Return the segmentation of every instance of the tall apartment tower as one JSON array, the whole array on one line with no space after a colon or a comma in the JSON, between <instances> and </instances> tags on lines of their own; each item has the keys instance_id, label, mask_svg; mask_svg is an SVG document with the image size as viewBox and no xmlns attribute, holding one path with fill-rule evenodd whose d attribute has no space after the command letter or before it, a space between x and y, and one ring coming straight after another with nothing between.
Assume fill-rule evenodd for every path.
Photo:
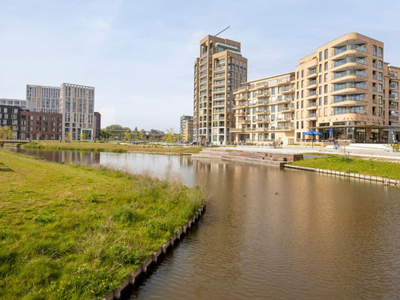
<instances>
[{"instance_id":1,"label":"tall apartment tower","mask_svg":"<svg viewBox=\"0 0 400 300\"><path fill-rule=\"evenodd\" d=\"M26 101L32 103L36 112L55 113L59 113L60 88L58 87L44 86L32 85L26 85Z\"/></svg>"},{"instance_id":2,"label":"tall apartment tower","mask_svg":"<svg viewBox=\"0 0 400 300\"><path fill-rule=\"evenodd\" d=\"M299 60L299 65L295 68L296 80L296 107L295 124L296 140L301 141L304 132L314 129L324 134L323 139L329 139L331 127L334 139L351 139L357 142L377 142L388 139L383 129L398 122L398 81L395 77L396 72L394 67L391 74L388 66L384 62L384 43L357 33L350 33L317 48L316 52Z\"/></svg>"},{"instance_id":3,"label":"tall apartment tower","mask_svg":"<svg viewBox=\"0 0 400 300\"><path fill-rule=\"evenodd\" d=\"M193 119L193 140L204 145L208 143L221 144L219 143L228 144L233 142L233 138L230 129L235 127L233 90L238 87L241 83L247 81L247 59L241 56L241 44L238 42L209 35L200 41L200 57L195 59L194 68L194 97L193 108L194 112Z\"/></svg>"},{"instance_id":4,"label":"tall apartment tower","mask_svg":"<svg viewBox=\"0 0 400 300\"><path fill-rule=\"evenodd\" d=\"M95 91L94 87L83 86L74 84L63 83L60 88L60 98L59 107L60 111L63 115L62 135L64 138L67 134L72 133L72 140L78 140L82 138L81 134L84 134L84 139L89 140L93 140L94 122L94 97Z\"/></svg>"}]
</instances>

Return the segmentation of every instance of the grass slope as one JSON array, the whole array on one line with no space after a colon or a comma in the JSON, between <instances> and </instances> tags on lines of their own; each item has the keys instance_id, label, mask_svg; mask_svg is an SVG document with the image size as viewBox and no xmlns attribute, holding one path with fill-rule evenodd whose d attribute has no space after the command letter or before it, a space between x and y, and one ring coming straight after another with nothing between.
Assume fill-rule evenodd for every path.
<instances>
[{"instance_id":1,"label":"grass slope","mask_svg":"<svg viewBox=\"0 0 400 300\"><path fill-rule=\"evenodd\" d=\"M61 143L58 141L41 141L37 142L33 142L23 145L23 149L37 149L60 150L82 151L103 152L115 152L119 153L132 152L142 153L157 154L180 155L184 153L198 153L203 149L200 147L165 147L158 145L152 148L149 144L141 145L130 145L132 144L124 145L115 143L85 142L74 141L70 143Z\"/></svg>"},{"instance_id":2,"label":"grass slope","mask_svg":"<svg viewBox=\"0 0 400 300\"><path fill-rule=\"evenodd\" d=\"M99 298L114 288L150 254L155 250L174 232L187 221L204 199L200 189L190 189L176 181L166 182L145 176L125 174L119 171L108 170L100 167L90 167L56 164L0 150L0 299L88 299Z\"/></svg>"},{"instance_id":3,"label":"grass slope","mask_svg":"<svg viewBox=\"0 0 400 300\"><path fill-rule=\"evenodd\" d=\"M379 161L369 159L358 159L340 156L330 156L323 158L316 158L308 160L302 160L291 163L292 165L331 170L344 172L349 173L355 173L367 175L377 176L387 178L400 180L400 164L391 162L387 162Z\"/></svg>"}]
</instances>

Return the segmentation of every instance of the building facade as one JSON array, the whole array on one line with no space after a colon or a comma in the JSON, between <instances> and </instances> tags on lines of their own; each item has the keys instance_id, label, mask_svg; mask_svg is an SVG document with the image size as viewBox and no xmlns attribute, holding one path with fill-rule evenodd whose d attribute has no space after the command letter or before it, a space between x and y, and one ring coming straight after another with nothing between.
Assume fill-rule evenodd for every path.
<instances>
[{"instance_id":1,"label":"building facade","mask_svg":"<svg viewBox=\"0 0 400 300\"><path fill-rule=\"evenodd\" d=\"M30 111L26 111L22 110L20 113L20 139L25 140L25 139L34 140L62 140L62 114Z\"/></svg>"},{"instance_id":2,"label":"building facade","mask_svg":"<svg viewBox=\"0 0 400 300\"><path fill-rule=\"evenodd\" d=\"M13 133L11 137L11 139L18 139L19 137L19 125L20 113L21 109L20 107L12 106L0 105L0 127L4 127L11 128L11 129ZM4 132L4 136L0 136L0 139L4 139L8 138L6 132Z\"/></svg>"},{"instance_id":3,"label":"building facade","mask_svg":"<svg viewBox=\"0 0 400 300\"><path fill-rule=\"evenodd\" d=\"M94 87L91 87L66 83L62 83L60 91L59 111L62 113L63 117L62 136L71 135L71 140L78 140L82 139L89 140L93 140L94 122L94 97L95 91Z\"/></svg>"},{"instance_id":4,"label":"building facade","mask_svg":"<svg viewBox=\"0 0 400 300\"><path fill-rule=\"evenodd\" d=\"M272 77L254 81L244 84L235 90L234 94L235 98L235 106L236 128L231 130L236 135L235 142L239 144L248 142L260 144L275 142L275 143L294 144L294 104L295 88L294 73L288 73Z\"/></svg>"},{"instance_id":5,"label":"building facade","mask_svg":"<svg viewBox=\"0 0 400 300\"><path fill-rule=\"evenodd\" d=\"M180 134L182 138L183 141L187 141L190 142L193 138L193 116L182 115L180 119Z\"/></svg>"},{"instance_id":6,"label":"building facade","mask_svg":"<svg viewBox=\"0 0 400 300\"><path fill-rule=\"evenodd\" d=\"M95 126L94 127L94 131L93 135L94 139L100 139L101 127L101 114L98 112L94 112L94 122Z\"/></svg>"},{"instance_id":7,"label":"building facade","mask_svg":"<svg viewBox=\"0 0 400 300\"><path fill-rule=\"evenodd\" d=\"M26 101L33 103L35 112L59 113L60 88L58 87L45 86L33 85L26 85Z\"/></svg>"},{"instance_id":8,"label":"building facade","mask_svg":"<svg viewBox=\"0 0 400 300\"><path fill-rule=\"evenodd\" d=\"M194 141L202 144L219 143L227 144L233 142L233 136L230 130L235 127L234 111L233 90L242 83L247 81L247 59L241 56L241 44L238 42L209 35L200 41L200 57L195 59L194 68L193 134Z\"/></svg>"},{"instance_id":9,"label":"building facade","mask_svg":"<svg viewBox=\"0 0 400 300\"><path fill-rule=\"evenodd\" d=\"M400 130L398 126L399 114L399 83L400 69L389 65L384 62L384 43L357 33L350 33L317 48L315 52L299 60L299 64L295 68L295 72L250 82L244 85L235 92L235 106L237 126L234 130L237 142L242 141L260 143L270 140L276 142L280 140L289 144L297 142L302 142L312 137L303 134L311 130L316 130L323 134L319 139L344 139L356 142L390 142L399 139ZM286 103L272 103L272 93L274 87L275 99L292 99ZM288 78L285 83L280 80ZM273 106L276 114L272 113ZM269 111L265 112L269 105Z\"/></svg>"},{"instance_id":10,"label":"building facade","mask_svg":"<svg viewBox=\"0 0 400 300\"><path fill-rule=\"evenodd\" d=\"M35 106L30 102L25 100L13 99L0 98L0 105L14 106L19 107L24 110L34 110Z\"/></svg>"}]
</instances>

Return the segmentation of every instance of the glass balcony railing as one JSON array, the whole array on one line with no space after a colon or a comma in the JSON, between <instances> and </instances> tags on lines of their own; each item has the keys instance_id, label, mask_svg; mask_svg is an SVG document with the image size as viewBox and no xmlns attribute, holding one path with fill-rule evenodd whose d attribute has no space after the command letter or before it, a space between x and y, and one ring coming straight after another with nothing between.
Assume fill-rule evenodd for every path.
<instances>
[{"instance_id":1,"label":"glass balcony railing","mask_svg":"<svg viewBox=\"0 0 400 300\"><path fill-rule=\"evenodd\" d=\"M358 95L340 96L334 96L333 104L334 103L338 103L346 101L355 101L366 102L367 100L365 98L364 94L360 94Z\"/></svg>"},{"instance_id":2,"label":"glass balcony railing","mask_svg":"<svg viewBox=\"0 0 400 300\"><path fill-rule=\"evenodd\" d=\"M367 88L364 82L360 83L354 83L336 84L334 86L333 91L336 91L349 88L366 89L368 89Z\"/></svg>"},{"instance_id":3,"label":"glass balcony railing","mask_svg":"<svg viewBox=\"0 0 400 300\"><path fill-rule=\"evenodd\" d=\"M367 65L367 63L365 59L363 58L345 58L347 59L337 60L339 61L334 61L333 67L337 67L348 63L356 63L360 64Z\"/></svg>"},{"instance_id":4,"label":"glass balcony railing","mask_svg":"<svg viewBox=\"0 0 400 300\"><path fill-rule=\"evenodd\" d=\"M337 55L349 50L354 50L361 51L366 53L367 51L367 50L364 45L346 45L346 46L334 49L333 56Z\"/></svg>"},{"instance_id":5,"label":"glass balcony railing","mask_svg":"<svg viewBox=\"0 0 400 300\"><path fill-rule=\"evenodd\" d=\"M343 77L351 75L354 75L363 77L367 77L367 74L362 70L347 70L349 71L341 72L334 73L333 79L337 79Z\"/></svg>"}]
</instances>

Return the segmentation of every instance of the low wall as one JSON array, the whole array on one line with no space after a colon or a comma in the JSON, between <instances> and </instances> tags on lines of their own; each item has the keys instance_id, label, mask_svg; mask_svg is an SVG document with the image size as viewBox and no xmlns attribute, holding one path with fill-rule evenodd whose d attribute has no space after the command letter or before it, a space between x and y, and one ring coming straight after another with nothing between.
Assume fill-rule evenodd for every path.
<instances>
[{"instance_id":1,"label":"low wall","mask_svg":"<svg viewBox=\"0 0 400 300\"><path fill-rule=\"evenodd\" d=\"M116 290L112 291L101 300L129 299L133 291L140 285L142 281L152 273L155 267L161 263L167 254L169 252L175 247L179 244L179 242L183 239L198 222L200 218L206 209L206 204L203 204L187 223L174 234L158 249L152 254L132 273L128 276Z\"/></svg>"},{"instance_id":2,"label":"low wall","mask_svg":"<svg viewBox=\"0 0 400 300\"><path fill-rule=\"evenodd\" d=\"M310 171L338 176L353 178L357 179L373 181L382 183L386 186L389 186L400 187L400 180L390 179L376 176L366 175L355 173L349 173L337 171L330 170L305 167L289 165L285 165L285 168L296 169L301 170Z\"/></svg>"},{"instance_id":3,"label":"low wall","mask_svg":"<svg viewBox=\"0 0 400 300\"><path fill-rule=\"evenodd\" d=\"M272 165L283 167L284 164L295 161L303 159L303 155L301 154L280 153L276 152L260 151L248 151L228 149L219 149L205 148L198 154L192 155L192 158L212 158L224 160L257 163Z\"/></svg>"}]
</instances>

